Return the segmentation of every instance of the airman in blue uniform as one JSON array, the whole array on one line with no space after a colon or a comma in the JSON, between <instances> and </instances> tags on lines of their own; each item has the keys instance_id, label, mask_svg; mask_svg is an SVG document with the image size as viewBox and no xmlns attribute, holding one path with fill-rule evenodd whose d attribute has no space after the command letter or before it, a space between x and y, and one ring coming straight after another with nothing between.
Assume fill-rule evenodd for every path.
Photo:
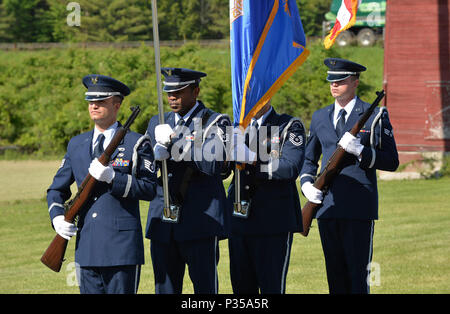
<instances>
[{"instance_id":1,"label":"airman in blue uniform","mask_svg":"<svg viewBox=\"0 0 450 314\"><path fill-rule=\"evenodd\" d=\"M303 164L306 139L303 124L299 118L294 118L286 114L278 114L269 102L257 113L247 129L242 140L240 130L234 129L233 157L235 161L243 163L244 168L235 172L228 191L228 212L231 216L231 230L229 238L230 274L233 292L239 294L276 294L285 293L286 279L294 233L302 231L301 207L296 182ZM236 198L236 189L240 194Z\"/></svg>"},{"instance_id":2,"label":"airman in blue uniform","mask_svg":"<svg viewBox=\"0 0 450 314\"><path fill-rule=\"evenodd\" d=\"M368 277L370 273L373 243L374 222L378 217L378 198L376 170L395 171L399 164L398 156L392 127L385 107L377 107L356 137L350 134L350 130L370 106L356 96L360 73L367 69L363 66L345 59L329 58L323 61L328 68L327 79L330 83L330 91L336 102L313 113L306 150L305 160L301 173L301 189L306 198L313 203L322 204L316 215L325 259L328 283L330 293L353 293L364 294L369 293ZM338 145L342 146L348 154L341 172L334 180L325 193L312 186L318 173L320 156L322 156L321 164L325 166Z\"/></svg>"},{"instance_id":3,"label":"airman in blue uniform","mask_svg":"<svg viewBox=\"0 0 450 314\"><path fill-rule=\"evenodd\" d=\"M76 234L75 261L79 267L78 278L81 293L137 293L140 274L140 265L144 264L144 249L139 207L139 198L150 201L155 196L156 178L152 148L148 137L131 131L126 134L122 142L111 157L111 163L105 167L97 160L103 149L107 147L120 123L116 119L123 98L131 92L126 85L110 77L95 74L83 77L83 83L88 89L86 93L90 116L95 124L94 129L74 137L69 142L66 153L50 187L47 191L48 210L55 231L68 240ZM76 225L64 221L64 204L71 196L70 186L74 181L79 186L89 172L98 182L90 199L85 205L78 218Z\"/></svg>"},{"instance_id":4,"label":"airman in blue uniform","mask_svg":"<svg viewBox=\"0 0 450 314\"><path fill-rule=\"evenodd\" d=\"M230 125L229 117L210 110L197 98L200 92L199 83L205 73L183 68L162 68L164 79L164 90L167 94L171 112L165 113L164 124L159 124L158 116L151 118L146 132L150 137L156 160L167 162L170 205L175 207L176 218L164 216L164 198L162 180L158 180L157 197L150 204L147 223L146 237L150 239L150 247L155 279L155 290L157 294L169 293L174 294L182 293L183 280L186 264L195 292L213 294L218 292L217 264L219 257L219 240L226 238L224 213L226 198L221 176L226 158L226 127ZM157 163L157 168L161 168L161 163Z\"/></svg>"}]
</instances>

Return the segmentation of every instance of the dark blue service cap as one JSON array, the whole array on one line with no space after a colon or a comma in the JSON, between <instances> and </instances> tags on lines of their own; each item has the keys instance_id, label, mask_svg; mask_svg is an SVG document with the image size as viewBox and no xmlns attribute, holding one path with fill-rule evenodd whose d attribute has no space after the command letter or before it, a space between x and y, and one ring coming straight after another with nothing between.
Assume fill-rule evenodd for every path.
<instances>
[{"instance_id":1,"label":"dark blue service cap","mask_svg":"<svg viewBox=\"0 0 450 314\"><path fill-rule=\"evenodd\" d=\"M328 58L324 60L324 64L329 68L328 72L327 81L332 82L340 81L345 79L352 75L356 75L366 70L366 67L354 62L348 60L337 58Z\"/></svg>"},{"instance_id":2,"label":"dark blue service cap","mask_svg":"<svg viewBox=\"0 0 450 314\"><path fill-rule=\"evenodd\" d=\"M106 99L113 96L119 96L123 97L130 94L130 89L126 85L119 81L113 78L107 76L95 74L91 74L84 77L82 81L84 85L87 89L85 100L92 101L97 101Z\"/></svg>"},{"instance_id":3,"label":"dark blue service cap","mask_svg":"<svg viewBox=\"0 0 450 314\"><path fill-rule=\"evenodd\" d=\"M160 69L165 78L163 91L168 92L172 92L177 91L183 89L189 85L195 83L199 83L201 77L205 77L207 74L202 72L181 68L173 68L165 67Z\"/></svg>"}]
</instances>

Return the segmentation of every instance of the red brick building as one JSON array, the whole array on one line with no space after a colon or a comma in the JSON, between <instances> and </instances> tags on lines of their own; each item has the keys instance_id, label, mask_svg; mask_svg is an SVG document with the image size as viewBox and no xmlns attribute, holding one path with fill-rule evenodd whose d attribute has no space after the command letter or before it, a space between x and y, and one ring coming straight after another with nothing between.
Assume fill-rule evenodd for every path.
<instances>
[{"instance_id":1,"label":"red brick building","mask_svg":"<svg viewBox=\"0 0 450 314\"><path fill-rule=\"evenodd\" d=\"M400 156L401 164L424 158L441 158L445 152L450 152L450 25L449 21L450 11L450 0L388 0L386 12L384 63L384 86L386 93L385 103L389 111Z\"/></svg>"}]
</instances>

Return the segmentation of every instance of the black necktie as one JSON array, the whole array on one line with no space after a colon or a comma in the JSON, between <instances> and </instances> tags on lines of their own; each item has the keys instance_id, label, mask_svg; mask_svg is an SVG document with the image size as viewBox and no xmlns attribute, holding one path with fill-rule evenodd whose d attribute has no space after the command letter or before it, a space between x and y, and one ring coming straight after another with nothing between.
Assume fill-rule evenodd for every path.
<instances>
[{"instance_id":1,"label":"black necktie","mask_svg":"<svg viewBox=\"0 0 450 314\"><path fill-rule=\"evenodd\" d=\"M177 123L176 126L183 126L185 123L184 119L180 118Z\"/></svg>"},{"instance_id":2,"label":"black necktie","mask_svg":"<svg viewBox=\"0 0 450 314\"><path fill-rule=\"evenodd\" d=\"M97 138L97 143L94 148L94 158L98 158L101 156L104 151L103 145L105 138L106 137L102 134L100 134Z\"/></svg>"},{"instance_id":3,"label":"black necktie","mask_svg":"<svg viewBox=\"0 0 450 314\"><path fill-rule=\"evenodd\" d=\"M345 117L346 113L345 109L341 109L339 113L340 118L339 119L336 125L336 133L339 139L342 136L345 128Z\"/></svg>"},{"instance_id":4,"label":"black necktie","mask_svg":"<svg viewBox=\"0 0 450 314\"><path fill-rule=\"evenodd\" d=\"M182 118L180 118L177 122L173 130L176 133L175 138L181 139L183 137L182 126L184 126L185 122L186 121Z\"/></svg>"}]
</instances>

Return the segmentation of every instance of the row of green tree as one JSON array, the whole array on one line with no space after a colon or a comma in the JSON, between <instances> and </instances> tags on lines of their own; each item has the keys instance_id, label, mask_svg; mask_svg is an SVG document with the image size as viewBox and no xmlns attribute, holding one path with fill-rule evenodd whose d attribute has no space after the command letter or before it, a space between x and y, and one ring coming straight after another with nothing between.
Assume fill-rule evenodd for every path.
<instances>
[{"instance_id":1,"label":"row of green tree","mask_svg":"<svg viewBox=\"0 0 450 314\"><path fill-rule=\"evenodd\" d=\"M70 1L64 0L0 0L0 42L101 42L144 41L153 39L151 0L101 0L97 1L85 0ZM157 0L160 40L211 39L221 39L229 37L229 0ZM310 36L321 36L323 15L329 10L331 0L297 0L306 34Z\"/></svg>"},{"instance_id":2,"label":"row of green tree","mask_svg":"<svg viewBox=\"0 0 450 314\"><path fill-rule=\"evenodd\" d=\"M82 84L82 79L85 75L94 73L112 76L126 83L133 92L126 97L118 119L123 122L130 115L129 107L139 105L142 111L132 128L136 132L144 133L150 118L158 113L157 104L157 90L154 59L154 52L151 46L142 45L138 48L123 49L103 48L78 48L29 51L0 51L0 148L13 145L38 156L61 154L65 149L70 138L93 127L88 114L87 103L84 99L85 88ZM369 69L362 75L359 93L363 99L370 101L382 84L382 73L383 51L382 47L334 49L325 50L320 42L309 44L310 55L305 62L283 86L273 99L272 103L278 112L283 112L300 117L308 128L313 111L333 102L326 79L326 69L323 63L324 58L333 56L347 58L365 64ZM161 47L161 65L196 69L207 73L201 84L200 99L213 110L227 114L232 118L232 103L230 53L228 48L204 48L194 44L188 44L178 48ZM163 94L167 111L167 100Z\"/></svg>"}]
</instances>

